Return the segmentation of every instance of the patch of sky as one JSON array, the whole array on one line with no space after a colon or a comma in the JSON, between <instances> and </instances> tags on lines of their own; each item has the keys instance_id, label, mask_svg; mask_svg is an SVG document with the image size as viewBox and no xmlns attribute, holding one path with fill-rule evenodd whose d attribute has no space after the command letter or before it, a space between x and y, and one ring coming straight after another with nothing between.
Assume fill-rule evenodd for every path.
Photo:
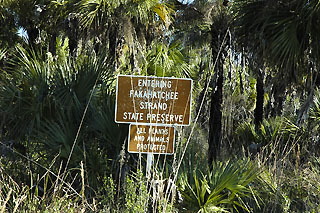
<instances>
[{"instance_id":1,"label":"patch of sky","mask_svg":"<svg viewBox=\"0 0 320 213\"><path fill-rule=\"evenodd\" d=\"M19 36L24 39L27 40L28 40L28 35L26 30L24 30L26 29L20 26L18 29L18 33L17 31L18 35Z\"/></svg>"}]
</instances>

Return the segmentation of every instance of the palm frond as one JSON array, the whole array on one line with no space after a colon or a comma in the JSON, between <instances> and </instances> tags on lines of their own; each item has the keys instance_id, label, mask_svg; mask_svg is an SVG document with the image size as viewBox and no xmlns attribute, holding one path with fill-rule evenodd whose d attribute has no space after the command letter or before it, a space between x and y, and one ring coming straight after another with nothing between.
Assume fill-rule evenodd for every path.
<instances>
[{"instance_id":1,"label":"palm frond","mask_svg":"<svg viewBox=\"0 0 320 213\"><path fill-rule=\"evenodd\" d=\"M0 49L0 60L1 60L5 57L6 51L6 49Z\"/></svg>"},{"instance_id":2,"label":"palm frond","mask_svg":"<svg viewBox=\"0 0 320 213\"><path fill-rule=\"evenodd\" d=\"M166 76L187 77L190 75L190 66L188 65L186 57L183 54L178 44L166 45L162 43L154 43L152 47L147 54L146 59L147 59L145 64L143 64L143 71L149 74L159 76Z\"/></svg>"},{"instance_id":3,"label":"palm frond","mask_svg":"<svg viewBox=\"0 0 320 213\"><path fill-rule=\"evenodd\" d=\"M256 180L259 174L259 170L255 164L247 160L238 160L240 161L213 162L212 169L203 174L200 171L200 178L196 172L193 175L192 183L187 183L187 187L182 190L182 194L196 211L200 210L207 211L214 209L221 211L234 208L237 206L246 209L242 204L237 201L240 197L252 197L252 191L249 187L249 184Z\"/></svg>"},{"instance_id":4,"label":"palm frond","mask_svg":"<svg viewBox=\"0 0 320 213\"><path fill-rule=\"evenodd\" d=\"M63 159L67 159L69 155L78 129L79 123L75 121L69 113L66 113L66 115L60 114L57 115L56 121L52 121L48 120L43 122L43 124L39 130L37 135L36 140L42 141L46 146L51 156L61 153L59 157ZM79 146L76 146L73 154L74 158L81 159L81 152ZM82 140L81 137L77 140Z\"/></svg>"},{"instance_id":5,"label":"palm frond","mask_svg":"<svg viewBox=\"0 0 320 213\"><path fill-rule=\"evenodd\" d=\"M41 116L50 116L52 103L50 99L50 89L51 67L50 65L40 59L40 58L34 51L30 50L28 51L18 46L17 49L17 61L11 61L11 68L6 72L1 74L6 78L1 78L1 82L0 99L4 102L1 102L1 111L3 111L6 116L8 126L10 130L9 135L14 138L28 135L32 132L34 127L38 128L41 124Z\"/></svg>"},{"instance_id":6,"label":"palm frond","mask_svg":"<svg viewBox=\"0 0 320 213\"><path fill-rule=\"evenodd\" d=\"M88 126L88 131L92 134L96 135L102 141L99 141L103 144L102 147L104 147L108 150L113 150L113 152L108 153L108 156L112 156L117 155L121 148L127 134L128 130L127 125L123 124L116 124L114 118L115 102L115 98L114 96L108 87L110 87L106 84L102 84L97 90L91 104L90 111L91 115L87 122Z\"/></svg>"},{"instance_id":7,"label":"palm frond","mask_svg":"<svg viewBox=\"0 0 320 213\"><path fill-rule=\"evenodd\" d=\"M314 103L313 107L311 107L311 113L310 118L319 124L320 122L320 92L318 89L315 93L315 95L313 103Z\"/></svg>"},{"instance_id":8,"label":"palm frond","mask_svg":"<svg viewBox=\"0 0 320 213\"><path fill-rule=\"evenodd\" d=\"M94 25L96 26L100 26L104 23L106 23L112 9L113 9L109 3L107 2L109 1L101 0L82 0L79 4L79 8L81 12L80 21L81 25L85 27L85 28L89 28Z\"/></svg>"}]
</instances>

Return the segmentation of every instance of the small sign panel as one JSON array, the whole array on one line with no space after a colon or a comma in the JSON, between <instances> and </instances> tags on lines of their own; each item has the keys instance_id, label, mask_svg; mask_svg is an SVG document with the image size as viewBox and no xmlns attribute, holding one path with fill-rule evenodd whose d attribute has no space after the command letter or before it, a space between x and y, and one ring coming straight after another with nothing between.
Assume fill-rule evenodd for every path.
<instances>
[{"instance_id":1,"label":"small sign panel","mask_svg":"<svg viewBox=\"0 0 320 213\"><path fill-rule=\"evenodd\" d=\"M163 77L141 76L118 75L117 80L116 102L115 121L119 123L132 123L166 125L172 125L185 126L190 124L192 80L191 79L173 78Z\"/></svg>"},{"instance_id":2,"label":"small sign panel","mask_svg":"<svg viewBox=\"0 0 320 213\"><path fill-rule=\"evenodd\" d=\"M131 124L129 128L128 151L130 153L142 153L165 154L174 154L174 149L175 131L174 127L166 126L139 125Z\"/></svg>"}]
</instances>

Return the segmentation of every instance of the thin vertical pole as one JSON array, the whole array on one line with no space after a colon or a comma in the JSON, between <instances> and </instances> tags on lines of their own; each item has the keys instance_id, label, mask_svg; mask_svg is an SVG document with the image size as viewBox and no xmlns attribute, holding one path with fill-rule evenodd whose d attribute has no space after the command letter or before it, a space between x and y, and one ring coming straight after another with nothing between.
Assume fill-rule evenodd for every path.
<instances>
[{"instance_id":1,"label":"thin vertical pole","mask_svg":"<svg viewBox=\"0 0 320 213\"><path fill-rule=\"evenodd\" d=\"M148 153L147 156L147 161L146 174L147 178L150 178L151 176L151 168L153 161L153 155L152 153Z\"/></svg>"}]
</instances>

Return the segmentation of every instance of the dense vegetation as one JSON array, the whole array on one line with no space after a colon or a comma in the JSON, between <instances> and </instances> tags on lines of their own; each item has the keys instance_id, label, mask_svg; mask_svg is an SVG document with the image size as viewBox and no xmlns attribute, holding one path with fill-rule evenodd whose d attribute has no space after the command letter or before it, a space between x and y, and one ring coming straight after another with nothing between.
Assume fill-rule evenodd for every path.
<instances>
[{"instance_id":1,"label":"dense vegetation","mask_svg":"<svg viewBox=\"0 0 320 213\"><path fill-rule=\"evenodd\" d=\"M202 212L320 212L320 206L320 93L319 89L320 83L320 0L199 0L189 1L167 0L163 1L151 0L1 0L0 8L0 212ZM190 127L176 127L175 155L154 155L151 178L146 175L146 154L128 154L127 149L128 125L114 123L116 76L119 74L189 77L193 79L192 121Z\"/></svg>"}]
</instances>

